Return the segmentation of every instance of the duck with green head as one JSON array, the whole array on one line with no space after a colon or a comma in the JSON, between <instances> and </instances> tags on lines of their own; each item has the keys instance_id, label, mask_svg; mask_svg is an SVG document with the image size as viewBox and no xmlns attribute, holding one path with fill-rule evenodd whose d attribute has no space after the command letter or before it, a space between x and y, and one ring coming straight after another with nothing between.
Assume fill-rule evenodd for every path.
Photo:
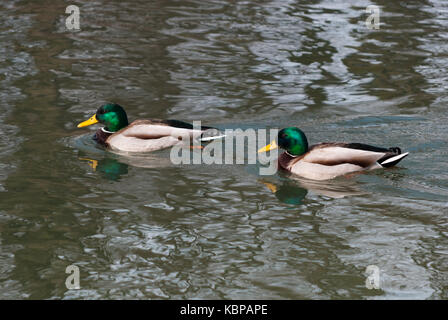
<instances>
[{"instance_id":1,"label":"duck with green head","mask_svg":"<svg viewBox=\"0 0 448 320\"><path fill-rule=\"evenodd\" d=\"M278 132L278 146L275 140L263 148L259 149L259 153L268 151L280 147L286 151L279 156L278 162L280 167L294 174L313 180L326 180L350 173L381 168L386 168L394 166L410 153L401 153L401 149L397 147L388 148L384 148L358 143L345 143L339 142L320 143L309 147L307 139L304 133L299 128L293 127L287 127Z\"/></svg>"},{"instance_id":2,"label":"duck with green head","mask_svg":"<svg viewBox=\"0 0 448 320\"><path fill-rule=\"evenodd\" d=\"M111 149L116 151L133 152L149 152L164 149L182 143L186 138L193 139L197 139L201 141L209 141L224 137L216 128L202 126L199 128L194 128L192 124L177 120L160 120L156 119L146 120L136 120L129 124L126 112L120 105L113 103L109 103L100 107L92 117L78 125L79 128L98 123L105 125L96 131L94 138L98 143Z\"/></svg>"}]
</instances>

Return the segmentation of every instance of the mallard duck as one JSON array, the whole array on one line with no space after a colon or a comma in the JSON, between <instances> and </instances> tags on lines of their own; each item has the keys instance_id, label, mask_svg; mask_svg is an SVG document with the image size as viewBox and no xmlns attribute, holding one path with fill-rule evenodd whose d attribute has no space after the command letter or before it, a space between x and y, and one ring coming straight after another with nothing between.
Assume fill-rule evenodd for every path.
<instances>
[{"instance_id":1,"label":"mallard duck","mask_svg":"<svg viewBox=\"0 0 448 320\"><path fill-rule=\"evenodd\" d=\"M200 141L210 141L224 136L216 128L201 126L199 130L193 128L193 125L179 120L160 120L156 119L146 120L136 120L129 124L126 112L120 105L113 103L102 105L91 118L79 124L78 128L88 126L97 123L105 124L105 127L99 128L93 138L100 144L116 151L131 152L149 152L168 148L183 142L184 138L197 139Z\"/></svg>"},{"instance_id":2,"label":"mallard duck","mask_svg":"<svg viewBox=\"0 0 448 320\"><path fill-rule=\"evenodd\" d=\"M377 147L359 143L321 143L308 147L308 142L306 136L299 128L293 127L281 129L278 134L278 146L275 140L268 145L258 150L259 153L268 151L280 147L286 151L278 157L278 166L299 176L309 179L316 180L325 180L332 179L339 176L360 171L391 167L395 165L410 153L401 153L401 149L397 147L387 148Z\"/></svg>"}]
</instances>

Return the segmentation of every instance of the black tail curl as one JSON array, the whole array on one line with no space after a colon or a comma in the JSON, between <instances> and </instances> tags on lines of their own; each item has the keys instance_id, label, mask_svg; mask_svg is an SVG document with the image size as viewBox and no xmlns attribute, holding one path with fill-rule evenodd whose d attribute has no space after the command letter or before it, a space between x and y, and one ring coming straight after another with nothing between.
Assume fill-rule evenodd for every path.
<instances>
[{"instance_id":1,"label":"black tail curl","mask_svg":"<svg viewBox=\"0 0 448 320\"><path fill-rule=\"evenodd\" d=\"M398 147L392 147L388 149L390 150L390 151L396 154L397 154L397 155L402 153L401 149Z\"/></svg>"}]
</instances>

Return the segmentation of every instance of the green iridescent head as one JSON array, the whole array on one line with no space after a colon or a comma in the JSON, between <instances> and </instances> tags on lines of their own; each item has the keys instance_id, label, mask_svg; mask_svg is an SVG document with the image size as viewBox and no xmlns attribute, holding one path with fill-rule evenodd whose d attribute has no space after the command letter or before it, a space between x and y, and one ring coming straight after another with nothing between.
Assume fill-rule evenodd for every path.
<instances>
[{"instance_id":1,"label":"green iridescent head","mask_svg":"<svg viewBox=\"0 0 448 320\"><path fill-rule=\"evenodd\" d=\"M128 126L128 121L126 113L120 105L116 104L106 104L97 109L96 117L98 121L106 126L105 129L109 131L115 132L127 126Z\"/></svg>"},{"instance_id":2,"label":"green iridescent head","mask_svg":"<svg viewBox=\"0 0 448 320\"><path fill-rule=\"evenodd\" d=\"M269 151L275 149L279 147L287 151L290 155L295 156L300 156L308 151L308 143L307 139L305 135L299 128L293 127L289 127L281 130L278 134L278 145L274 139L269 145L268 145L258 150L258 153Z\"/></svg>"},{"instance_id":3,"label":"green iridescent head","mask_svg":"<svg viewBox=\"0 0 448 320\"><path fill-rule=\"evenodd\" d=\"M102 106L97 110L96 114L89 119L79 124L78 127L83 127L91 125L99 122L105 125L105 130L109 131L114 132L118 131L127 126L128 126L128 121L126 113L120 105L112 103L110 103Z\"/></svg>"},{"instance_id":4,"label":"green iridescent head","mask_svg":"<svg viewBox=\"0 0 448 320\"><path fill-rule=\"evenodd\" d=\"M290 154L294 156L300 156L308 151L308 143L307 139L305 135L299 128L293 127L289 127L281 130L278 134L278 146L286 151Z\"/></svg>"}]
</instances>

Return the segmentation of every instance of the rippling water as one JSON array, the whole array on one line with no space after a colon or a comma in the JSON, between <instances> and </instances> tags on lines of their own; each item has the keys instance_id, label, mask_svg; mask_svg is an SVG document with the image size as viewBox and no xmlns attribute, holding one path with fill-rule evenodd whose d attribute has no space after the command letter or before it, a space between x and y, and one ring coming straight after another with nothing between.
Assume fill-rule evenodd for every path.
<instances>
[{"instance_id":1,"label":"rippling water","mask_svg":"<svg viewBox=\"0 0 448 320\"><path fill-rule=\"evenodd\" d=\"M444 1L277 1L207 1L135 0L78 2L81 14L81 30L76 32L65 29L65 1L9 1L0 4L0 298L46 299L187 299L324 299L448 299L447 227L448 195L447 133L448 4ZM144 157L127 157L104 152L89 139L96 128L79 129L75 127L107 100L124 105L130 118L172 118L189 121L198 120L222 128L281 128L294 125L303 128L312 143L335 140L399 147L412 153L397 168L321 183L301 180L281 173L266 177L257 175L257 165L194 165L176 166L170 163L167 149ZM81 290L67 290L65 268L72 263L80 267ZM381 6L380 30L366 28L366 7L372 3ZM381 290L366 289L366 266L379 266Z\"/></svg>"}]
</instances>

